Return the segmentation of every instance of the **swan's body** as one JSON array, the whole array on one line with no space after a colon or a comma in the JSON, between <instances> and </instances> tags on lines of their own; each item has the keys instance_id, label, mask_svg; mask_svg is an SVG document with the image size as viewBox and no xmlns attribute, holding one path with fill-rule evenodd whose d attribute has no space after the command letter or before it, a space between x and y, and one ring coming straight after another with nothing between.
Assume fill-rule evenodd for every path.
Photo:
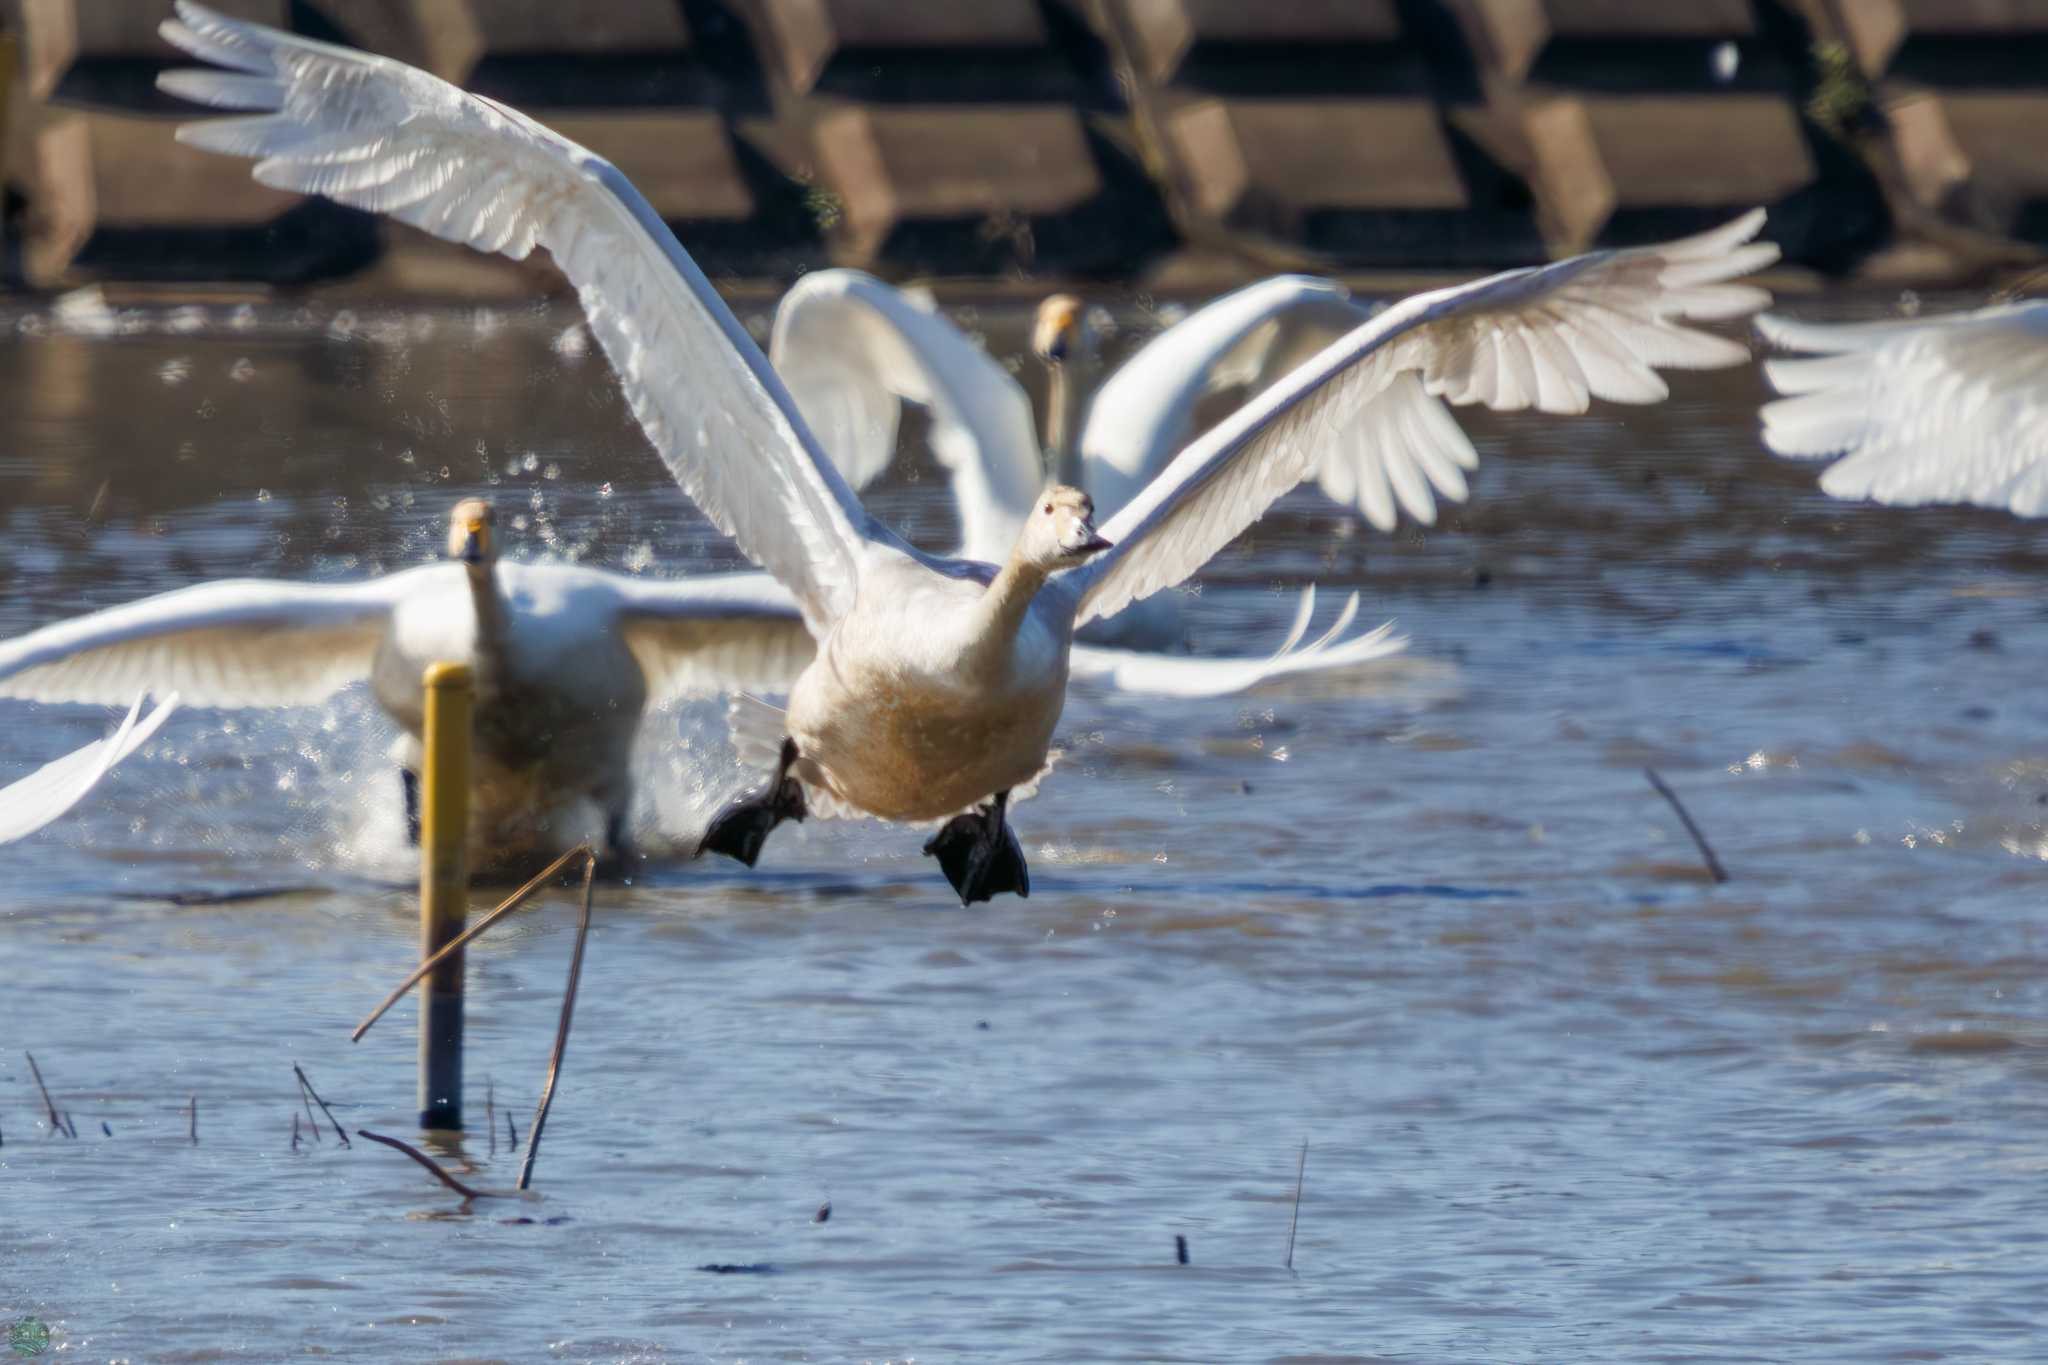
<instances>
[{"instance_id":1,"label":"swan's body","mask_svg":"<svg viewBox=\"0 0 2048 1365\"><path fill-rule=\"evenodd\" d=\"M1953 314L1865 323L1814 324L1773 317L1758 318L1759 330L1774 344L1817 356L1767 361L1765 373L1784 397L1763 406L1764 439L1774 452L1794 458L1840 458L1824 472L1819 486L1833 497L1897 504L1968 503L2006 509L2024 517L2048 514L2048 301L2033 301Z\"/></svg>"},{"instance_id":2,"label":"swan's body","mask_svg":"<svg viewBox=\"0 0 2048 1365\"><path fill-rule=\"evenodd\" d=\"M929 846L966 900L1024 886L1021 856L1002 819L1010 786L1044 765L1077 627L1185 579L1290 489L1338 462L1368 475L1419 518L1433 511L1435 494L1461 498L1472 447L1438 400L1582 412L1592 396L1647 403L1667 392L1652 366L1709 367L1746 361L1746 348L1676 321L1746 315L1769 302L1762 290L1730 281L1776 258L1776 247L1752 242L1762 211L1712 232L1661 247L1602 252L1417 296L1379 312L1193 443L1095 534L1085 494L1061 487L1040 496L1000 567L916 551L867 513L814 437L774 369L645 199L607 162L525 117L402 64L226 19L184 2L162 32L177 46L234 71L171 72L159 81L167 91L206 103L268 113L181 128L188 143L259 157L258 179L388 213L445 238L520 257L544 245L571 281L653 447L708 517L788 588L823 647L795 685L787 736L770 790L715 821L706 845L750 860L775 822L803 812L806 786L849 808L916 819L958 808L963 792L995 796L982 814L957 816Z\"/></svg>"},{"instance_id":3,"label":"swan's body","mask_svg":"<svg viewBox=\"0 0 2048 1365\"><path fill-rule=\"evenodd\" d=\"M0 696L81 703L115 703L143 686L177 689L188 704L228 708L310 705L355 681L368 681L379 704L405 731L398 756L405 772L417 775L426 667L438 661L469 665L477 686L472 802L472 857L479 867L561 848L591 834L619 848L631 796L631 750L646 704L737 687L780 688L812 657L811 639L787 594L763 575L743 574L680 582L644 581L585 567L498 562L488 549L489 509L470 501L456 507L449 562L426 565L365 582L327 585L243 579L203 584L53 625L0 645ZM480 534L482 549L465 549L463 542Z\"/></svg>"},{"instance_id":4,"label":"swan's body","mask_svg":"<svg viewBox=\"0 0 2048 1365\"><path fill-rule=\"evenodd\" d=\"M929 409L931 450L951 482L962 530L958 556L997 563L1006 555L1047 474L1090 495L1100 516L1112 515L1160 473L1187 442L1203 398L1220 389L1244 384L1254 393L1370 315L1338 285L1301 276L1277 277L1246 287L1198 309L1152 338L1090 395L1098 363L1098 339L1080 302L1064 294L1044 301L1036 320L1032 348L1050 375L1047 430L1041 444L1027 394L1014 376L922 299L857 270L829 269L808 273L785 294L777 309L769 356L823 447L856 490L884 471L895 452L900 402L917 402ZM1162 593L1085 626L1081 637L1093 643L1151 650L1180 647L1186 634L1178 599ZM1390 503L1364 509L1383 530L1393 526Z\"/></svg>"}]
</instances>

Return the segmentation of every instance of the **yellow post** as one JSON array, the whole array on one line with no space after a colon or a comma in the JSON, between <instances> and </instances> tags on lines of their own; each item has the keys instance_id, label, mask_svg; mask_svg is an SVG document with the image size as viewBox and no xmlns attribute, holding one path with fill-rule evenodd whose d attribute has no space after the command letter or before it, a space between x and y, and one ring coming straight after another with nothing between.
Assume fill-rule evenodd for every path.
<instances>
[{"instance_id":1,"label":"yellow post","mask_svg":"<svg viewBox=\"0 0 2048 1365\"><path fill-rule=\"evenodd\" d=\"M420 801L421 893L421 948L423 961L464 930L467 911L468 880L466 856L474 694L473 675L466 665L437 662L424 672L424 751ZM461 1130L464 953L453 953L422 980L418 1082L419 1123L423 1129Z\"/></svg>"}]
</instances>

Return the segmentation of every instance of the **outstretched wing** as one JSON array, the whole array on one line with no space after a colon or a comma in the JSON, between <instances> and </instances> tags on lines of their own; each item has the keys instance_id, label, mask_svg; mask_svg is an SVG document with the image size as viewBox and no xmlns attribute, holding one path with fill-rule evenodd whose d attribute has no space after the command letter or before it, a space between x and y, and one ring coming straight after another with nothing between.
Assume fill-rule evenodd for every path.
<instances>
[{"instance_id":1,"label":"outstretched wing","mask_svg":"<svg viewBox=\"0 0 2048 1365\"><path fill-rule=\"evenodd\" d=\"M1777 247L1751 241L1764 220L1758 209L1721 229L1661 246L1600 252L1415 296L1378 313L1186 448L1142 493L1101 528L1114 547L1066 576L1080 596L1080 621L1107 614L1190 575L1288 491L1339 457L1356 473L1358 505L1370 515L1390 496L1420 522L1433 521L1435 493L1461 500L1466 490L1460 469L1475 462L1469 442L1438 400L1559 413L1583 413L1592 397L1627 403L1659 402L1669 392L1653 367L1704 368L1737 364L1748 357L1742 344L1673 321L1741 317L1769 303L1765 290L1731 281L1776 259Z\"/></svg>"},{"instance_id":2,"label":"outstretched wing","mask_svg":"<svg viewBox=\"0 0 2048 1365\"><path fill-rule=\"evenodd\" d=\"M169 43L225 69L165 72L158 85L172 95L217 107L264 112L185 125L177 135L190 146L257 159L254 178L271 187L314 194L399 219L444 239L518 259L544 246L573 285L641 427L686 493L747 555L785 582L821 627L850 607L861 540L901 544L872 521L816 443L766 359L650 205L612 164L516 112L402 63L234 20L184 0L161 30Z\"/></svg>"},{"instance_id":3,"label":"outstretched wing","mask_svg":"<svg viewBox=\"0 0 2048 1365\"><path fill-rule=\"evenodd\" d=\"M1182 655L1074 644L1069 670L1074 678L1106 680L1124 694L1188 698L1228 696L1285 676L1346 669L1404 652L1407 638L1393 634L1391 622L1349 638L1342 638L1358 614L1359 596L1354 592L1337 619L1318 639L1302 644L1315 604L1315 588L1304 589L1291 629L1277 651L1267 657L1218 657Z\"/></svg>"},{"instance_id":4,"label":"outstretched wing","mask_svg":"<svg viewBox=\"0 0 2048 1365\"><path fill-rule=\"evenodd\" d=\"M47 764L0 790L0 845L18 840L56 820L89 794L114 766L141 747L177 708L179 697L172 692L146 718L138 719L146 694L138 695L121 725L112 735L87 744Z\"/></svg>"},{"instance_id":5,"label":"outstretched wing","mask_svg":"<svg viewBox=\"0 0 2048 1365\"><path fill-rule=\"evenodd\" d=\"M646 680L650 705L731 691L786 691L815 654L814 641L792 594L766 574L729 574L678 581L634 580L616 583L620 629Z\"/></svg>"},{"instance_id":6,"label":"outstretched wing","mask_svg":"<svg viewBox=\"0 0 2048 1365\"><path fill-rule=\"evenodd\" d=\"M2048 509L2048 302L2031 302L1931 318L1856 324L1814 324L1767 316L1756 320L1764 337L1782 348L1819 353L1819 357L1766 361L1765 373L1783 397L1761 409L1765 443L1778 454L1798 458L1841 458L1824 472L1819 486L1831 496L1896 504L1971 503L2038 517Z\"/></svg>"},{"instance_id":7,"label":"outstretched wing","mask_svg":"<svg viewBox=\"0 0 2048 1365\"><path fill-rule=\"evenodd\" d=\"M188 704L230 708L308 705L369 674L392 610L426 568L359 583L328 585L233 579L203 584L60 622L0 644L0 696L45 701L119 705L143 691L178 692Z\"/></svg>"},{"instance_id":8,"label":"outstretched wing","mask_svg":"<svg viewBox=\"0 0 2048 1365\"><path fill-rule=\"evenodd\" d=\"M1187 444L1199 401L1213 390L1243 384L1261 390L1370 316L1340 284L1305 276L1276 276L1242 288L1198 308L1148 341L1102 384L1090 406L1080 443L1087 487L1102 515L1109 516L1126 504Z\"/></svg>"},{"instance_id":9,"label":"outstretched wing","mask_svg":"<svg viewBox=\"0 0 2048 1365\"><path fill-rule=\"evenodd\" d=\"M1023 388L1010 373L946 319L873 276L847 269L810 272L787 292L778 307L769 357L825 449L856 489L884 471L895 454L900 403L923 403L930 411L932 449L950 477L962 526L963 557L1000 563L1008 554L1043 480L1032 409Z\"/></svg>"}]
</instances>

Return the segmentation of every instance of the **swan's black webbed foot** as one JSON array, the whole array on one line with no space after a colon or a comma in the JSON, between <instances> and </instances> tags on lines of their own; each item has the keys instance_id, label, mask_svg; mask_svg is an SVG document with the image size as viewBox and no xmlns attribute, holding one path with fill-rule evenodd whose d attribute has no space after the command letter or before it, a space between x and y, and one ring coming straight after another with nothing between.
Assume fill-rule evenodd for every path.
<instances>
[{"instance_id":1,"label":"swan's black webbed foot","mask_svg":"<svg viewBox=\"0 0 2048 1365\"><path fill-rule=\"evenodd\" d=\"M794 739L784 738L776 774L765 792L732 803L714 818L699 845L698 855L710 850L737 859L749 867L753 867L769 833L785 819L804 820L807 809L800 782L789 773L799 754Z\"/></svg>"},{"instance_id":2,"label":"swan's black webbed foot","mask_svg":"<svg viewBox=\"0 0 2048 1365\"><path fill-rule=\"evenodd\" d=\"M404 813L408 844L415 847L419 846L421 835L421 814L419 780L418 775L409 769L401 768L401 776L404 800Z\"/></svg>"},{"instance_id":3,"label":"swan's black webbed foot","mask_svg":"<svg viewBox=\"0 0 2048 1365\"><path fill-rule=\"evenodd\" d=\"M1008 791L997 794L993 803L953 818L923 846L924 854L935 856L964 905L989 901L996 895L1011 892L1028 899L1029 893L1028 869L1018 840L1005 819Z\"/></svg>"}]
</instances>

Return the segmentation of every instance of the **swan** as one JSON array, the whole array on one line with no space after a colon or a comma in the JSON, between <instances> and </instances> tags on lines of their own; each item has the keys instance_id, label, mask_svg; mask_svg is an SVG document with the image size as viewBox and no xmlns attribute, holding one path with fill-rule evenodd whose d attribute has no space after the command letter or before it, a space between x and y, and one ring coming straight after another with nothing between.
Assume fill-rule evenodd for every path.
<instances>
[{"instance_id":1,"label":"swan","mask_svg":"<svg viewBox=\"0 0 2048 1365\"><path fill-rule=\"evenodd\" d=\"M1414 296L1378 312L1191 444L1098 531L1087 492L1061 484L1040 492L1001 565L920 552L867 513L808 427L780 377L652 207L612 165L522 114L394 61L223 18L184 0L160 31L174 45L221 68L165 72L158 85L175 97L258 113L181 127L185 143L255 158L258 180L389 214L447 239L519 258L545 246L573 286L645 434L688 496L751 558L789 589L819 648L792 688L768 788L725 809L702 846L752 864L775 825L812 811L944 824L926 846L965 903L1028 889L1028 869L1005 814L1010 796L1042 774L1066 691L1075 628L1187 578L1292 487L1337 467L1379 482L1414 517L1428 519L1437 495L1462 498L1473 449L1440 400L1576 414L1593 398L1655 403L1668 393L1654 367L1705 368L1745 362L1745 346L1681 322L1746 316L1770 302L1763 289L1732 281L1776 259L1776 247L1755 241L1761 209L1707 233L1660 246L1598 252Z\"/></svg>"},{"instance_id":2,"label":"swan","mask_svg":"<svg viewBox=\"0 0 2048 1365\"><path fill-rule=\"evenodd\" d=\"M1839 457L1821 476L1820 489L1834 497L1903 505L1970 503L2032 517L2048 510L2048 301L2030 301L1931 317L1844 324L1815 324L1768 315L1755 320L1763 337L1780 347L1814 355L1765 361L1766 377L1783 396L1761 408L1765 444L1781 456L1811 459Z\"/></svg>"},{"instance_id":3,"label":"swan","mask_svg":"<svg viewBox=\"0 0 2048 1365\"><path fill-rule=\"evenodd\" d=\"M91 742L44 765L32 773L0 789L0 845L16 841L48 825L79 803L114 767L148 741L176 709L180 700L175 692L164 698L145 718L140 714L148 693L140 693L114 734Z\"/></svg>"},{"instance_id":4,"label":"swan","mask_svg":"<svg viewBox=\"0 0 2048 1365\"><path fill-rule=\"evenodd\" d=\"M1101 338L1083 302L1069 293L1046 297L1034 313L1030 348L1048 376L1047 425L1041 453L1029 399L1017 379L922 298L856 270L837 268L810 272L784 294L775 314L768 356L820 443L857 491L884 470L895 453L900 402L922 402L930 412L930 447L951 481L961 525L960 557L998 563L1007 554L1046 478L1087 491L1103 517L1118 511L1186 445L1202 398L1220 389L1246 384L1256 392L1370 315L1338 284L1303 276L1280 276L1249 285L1197 309L1149 340L1096 390ZM1082 628L1082 640L1145 649L1176 648L1185 635L1178 597L1159 593ZM1381 480L1376 501L1358 492L1373 485L1352 479L1340 492L1383 531L1394 528L1394 509Z\"/></svg>"},{"instance_id":5,"label":"swan","mask_svg":"<svg viewBox=\"0 0 2048 1365\"><path fill-rule=\"evenodd\" d=\"M399 753L410 827L417 838L417 792L426 666L442 660L469 664L476 682L471 838L472 862L483 871L573 844L581 832L561 829L582 799L596 804L609 859L629 858L630 753L643 711L651 704L738 687L784 688L813 654L810 637L789 596L763 574L733 574L672 582L644 580L579 566L514 563L497 559L491 504L465 498L450 511L446 560L358 583L310 584L254 579L209 582L57 623L0 643L0 696L37 701L115 703L143 687L177 690L187 704L231 708L309 705L358 680L367 680L379 705L404 731Z\"/></svg>"}]
</instances>

